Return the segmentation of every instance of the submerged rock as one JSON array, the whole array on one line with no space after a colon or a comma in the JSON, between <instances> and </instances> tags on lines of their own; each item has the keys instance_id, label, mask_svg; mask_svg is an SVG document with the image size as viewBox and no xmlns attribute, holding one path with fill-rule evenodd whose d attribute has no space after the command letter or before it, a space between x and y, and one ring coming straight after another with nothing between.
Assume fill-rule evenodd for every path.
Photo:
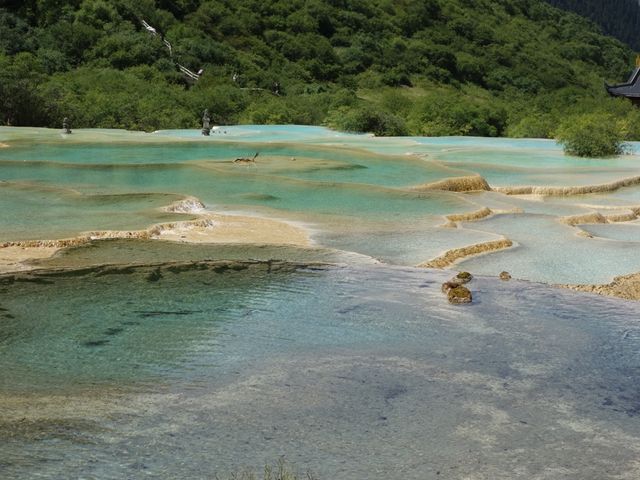
<instances>
[{"instance_id":1,"label":"submerged rock","mask_svg":"<svg viewBox=\"0 0 640 480\"><path fill-rule=\"evenodd\" d=\"M462 285L459 285L454 288L450 289L447 294L448 300L451 304L463 304L472 302L472 296L471 291Z\"/></svg>"},{"instance_id":2,"label":"submerged rock","mask_svg":"<svg viewBox=\"0 0 640 480\"><path fill-rule=\"evenodd\" d=\"M160 280L163 276L161 272L159 267L149 272L145 277L147 281L152 282L156 282Z\"/></svg>"},{"instance_id":3,"label":"submerged rock","mask_svg":"<svg viewBox=\"0 0 640 480\"><path fill-rule=\"evenodd\" d=\"M513 277L507 271L503 271L499 274L499 278L504 281L507 281L511 279Z\"/></svg>"}]
</instances>

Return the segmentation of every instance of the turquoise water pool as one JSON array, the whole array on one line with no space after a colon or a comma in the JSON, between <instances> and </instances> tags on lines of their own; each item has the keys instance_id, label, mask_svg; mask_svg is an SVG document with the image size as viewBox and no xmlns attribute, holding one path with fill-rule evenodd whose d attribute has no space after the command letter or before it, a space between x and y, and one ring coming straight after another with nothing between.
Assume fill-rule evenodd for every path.
<instances>
[{"instance_id":1,"label":"turquoise water pool","mask_svg":"<svg viewBox=\"0 0 640 480\"><path fill-rule=\"evenodd\" d=\"M209 478L245 467L255 470L281 456L323 478L377 479L396 478L462 478L475 475L497 478L553 476L562 468L564 478L590 478L636 474L640 432L637 373L640 336L637 304L557 290L535 284L476 278L471 284L476 303L467 309L448 305L439 289L447 273L383 266L301 268L253 263L242 267L203 262L37 275L0 287L0 353L1 379L0 468L3 478Z\"/></svg>"},{"instance_id":2,"label":"turquoise water pool","mask_svg":"<svg viewBox=\"0 0 640 480\"><path fill-rule=\"evenodd\" d=\"M76 132L71 140L46 130L38 142L17 137L8 148L0 149L0 178L5 192L3 210L12 214L0 217L3 240L17 240L26 234L20 223L41 228L32 231L47 238L56 238L89 229L127 229L134 223L125 218L138 215L139 223L151 224L148 212L135 203L128 204L115 200L135 193L139 202L150 204L162 196L196 196L211 210L271 213L279 217L323 222L318 217L329 216L369 218L372 222L398 215L408 223L426 217L474 209L473 205L460 196L445 192L413 192L406 187L437 181L452 175L446 166L399 153L390 157L351 148L330 148L320 145L292 143L271 144L237 143L244 135L239 133L233 140L203 141L197 137L191 141L179 141L182 137L165 134L149 135L142 141L135 135L120 134L116 143L111 135L103 138L97 133ZM66 215L67 192L78 192L84 196L76 196L85 205L77 219ZM122 213L121 217L107 214L88 199L97 197L114 199L114 210ZM247 165L233 164L236 157L251 157L254 151L261 152L256 163ZM5 137L25 133L4 128ZM26 188L32 189L35 198L22 198ZM37 198L38 188L45 192ZM44 208L33 208L39 202Z\"/></svg>"},{"instance_id":3,"label":"turquoise water pool","mask_svg":"<svg viewBox=\"0 0 640 480\"><path fill-rule=\"evenodd\" d=\"M281 456L322 478L355 479L561 478L565 479L638 478L640 451L640 306L631 302L556 289L528 281L499 282L494 276L506 269L517 278L555 283L594 283L639 270L637 222L580 226L595 238L559 221L563 216L618 212L613 207L634 207L640 187L634 185L615 191L567 197L510 196L495 192L454 192L411 188L450 177L483 174L492 186L600 184L640 174L636 156L585 161L564 157L554 141L450 138L378 138L337 133L320 127L280 126L228 126L204 140L197 131L169 131L150 134L105 130L79 130L69 137L52 130L0 128L0 201L0 241L67 238L92 230L137 230L156 224L198 218L202 211L168 212L162 208L188 197L197 197L209 212L264 216L304 226L313 240L310 246L243 244L194 244L147 240L94 241L30 263L35 272L0 275L0 478L222 478L245 467L257 472ZM453 273L412 267L450 250L505 237L514 240L513 248L467 259L450 268L474 272L472 306L450 306L439 288ZM481 211L487 206L492 214L476 221L449 222L445 216ZM259 151L255 164L234 164L233 159Z\"/></svg>"},{"instance_id":4,"label":"turquoise water pool","mask_svg":"<svg viewBox=\"0 0 640 480\"><path fill-rule=\"evenodd\" d=\"M447 215L469 213L488 206L493 211L548 215L551 223L530 225L516 217L508 222L524 226L514 233L517 250L474 258L468 266L491 275L503 270L515 270L520 278L550 281L561 271L572 273L562 276L574 284L609 280L616 275L631 273L638 265L626 259L637 245L635 237L629 239L628 248L578 239L567 229L559 236L553 220L566 215L579 215L614 207L640 207L640 185L602 193L567 197L521 198L493 193L461 193L433 190L417 190L413 188L452 177L482 175L491 186L578 186L606 184L640 175L637 155L588 160L565 156L554 141L522 139L434 138L380 138L340 133L319 127L287 126L224 126L206 139L196 131L162 131L151 134L104 130L79 130L68 136L53 130L0 128L0 140L10 146L0 149L0 211L0 241L64 238L95 230L132 230L182 218L162 211L162 207L184 197L197 197L211 212L266 216L307 226L316 245L363 254L391 264L417 265L454 248L498 239L512 231L494 222L459 224L457 229L443 228ZM259 152L255 163L235 164L235 158L250 157ZM573 244L583 256L561 254ZM534 267L535 263L553 263L558 268ZM585 261L597 252L599 262Z\"/></svg>"}]
</instances>

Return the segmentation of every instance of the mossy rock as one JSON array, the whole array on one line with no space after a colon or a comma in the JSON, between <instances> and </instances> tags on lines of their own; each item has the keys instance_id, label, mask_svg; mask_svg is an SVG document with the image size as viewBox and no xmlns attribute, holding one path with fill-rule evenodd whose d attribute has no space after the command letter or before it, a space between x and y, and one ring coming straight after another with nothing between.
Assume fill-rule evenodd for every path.
<instances>
[{"instance_id":1,"label":"mossy rock","mask_svg":"<svg viewBox=\"0 0 640 480\"><path fill-rule=\"evenodd\" d=\"M459 285L449 290L447 295L448 297L448 301L452 304L463 304L472 302L472 296L471 291L462 285Z\"/></svg>"},{"instance_id":2,"label":"mossy rock","mask_svg":"<svg viewBox=\"0 0 640 480\"><path fill-rule=\"evenodd\" d=\"M460 286L460 282L455 281L451 280L443 283L441 289L443 293L447 294L450 290L459 286Z\"/></svg>"},{"instance_id":3,"label":"mossy rock","mask_svg":"<svg viewBox=\"0 0 640 480\"><path fill-rule=\"evenodd\" d=\"M462 271L464 272L459 272L456 276L454 280L459 282L460 283L467 283L472 280L473 276L468 272Z\"/></svg>"},{"instance_id":4,"label":"mossy rock","mask_svg":"<svg viewBox=\"0 0 640 480\"><path fill-rule=\"evenodd\" d=\"M512 278L509 272L503 271L499 274L499 278L504 281L507 281L511 279Z\"/></svg>"}]
</instances>

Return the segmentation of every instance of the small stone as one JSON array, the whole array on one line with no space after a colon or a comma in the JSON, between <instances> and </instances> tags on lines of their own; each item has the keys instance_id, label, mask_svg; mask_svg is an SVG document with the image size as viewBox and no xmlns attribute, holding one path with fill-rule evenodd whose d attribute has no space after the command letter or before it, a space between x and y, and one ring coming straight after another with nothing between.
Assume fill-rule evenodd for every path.
<instances>
[{"instance_id":1,"label":"small stone","mask_svg":"<svg viewBox=\"0 0 640 480\"><path fill-rule=\"evenodd\" d=\"M449 290L447 295L448 297L448 301L452 304L463 304L472 302L472 295L469 289L463 286L459 285Z\"/></svg>"},{"instance_id":2,"label":"small stone","mask_svg":"<svg viewBox=\"0 0 640 480\"><path fill-rule=\"evenodd\" d=\"M443 283L441 289L443 293L447 294L450 290L459 286L460 286L460 283L455 281L448 281Z\"/></svg>"},{"instance_id":3,"label":"small stone","mask_svg":"<svg viewBox=\"0 0 640 480\"><path fill-rule=\"evenodd\" d=\"M461 284L467 283L472 280L473 276L468 272L462 271L464 272L460 272L456 275L455 280L459 281L459 283L463 283Z\"/></svg>"},{"instance_id":4,"label":"small stone","mask_svg":"<svg viewBox=\"0 0 640 480\"><path fill-rule=\"evenodd\" d=\"M512 278L510 274L508 272L504 271L503 271L499 274L499 278L502 280L507 281L511 279Z\"/></svg>"}]
</instances>

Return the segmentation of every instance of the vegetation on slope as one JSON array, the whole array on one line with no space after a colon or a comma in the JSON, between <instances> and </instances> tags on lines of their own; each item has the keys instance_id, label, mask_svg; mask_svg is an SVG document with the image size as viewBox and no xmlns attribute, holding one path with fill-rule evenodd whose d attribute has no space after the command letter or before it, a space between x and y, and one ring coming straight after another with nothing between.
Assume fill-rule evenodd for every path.
<instances>
[{"instance_id":1,"label":"vegetation on slope","mask_svg":"<svg viewBox=\"0 0 640 480\"><path fill-rule=\"evenodd\" d=\"M577 13L590 19L600 26L605 33L614 37L626 43L636 50L640 50L640 39L637 34L640 29L640 5L638 0L547 0L550 4L563 9Z\"/></svg>"},{"instance_id":2,"label":"vegetation on slope","mask_svg":"<svg viewBox=\"0 0 640 480\"><path fill-rule=\"evenodd\" d=\"M208 108L215 124L254 123L324 124L342 129L387 134L515 136L552 137L558 124L568 116L597 112L625 120L630 138L640 138L640 114L625 101L607 98L602 83L605 78L615 82L627 77L633 55L629 48L613 38L602 36L590 21L555 8L540 0L18 0L6 0L0 10L0 124L60 127L63 116L69 117L74 127L103 127L153 130L163 128L197 128L203 109ZM191 86L176 68L177 63L204 74ZM143 19L159 31L153 36L140 24ZM171 55L163 40L171 42Z\"/></svg>"}]
</instances>

